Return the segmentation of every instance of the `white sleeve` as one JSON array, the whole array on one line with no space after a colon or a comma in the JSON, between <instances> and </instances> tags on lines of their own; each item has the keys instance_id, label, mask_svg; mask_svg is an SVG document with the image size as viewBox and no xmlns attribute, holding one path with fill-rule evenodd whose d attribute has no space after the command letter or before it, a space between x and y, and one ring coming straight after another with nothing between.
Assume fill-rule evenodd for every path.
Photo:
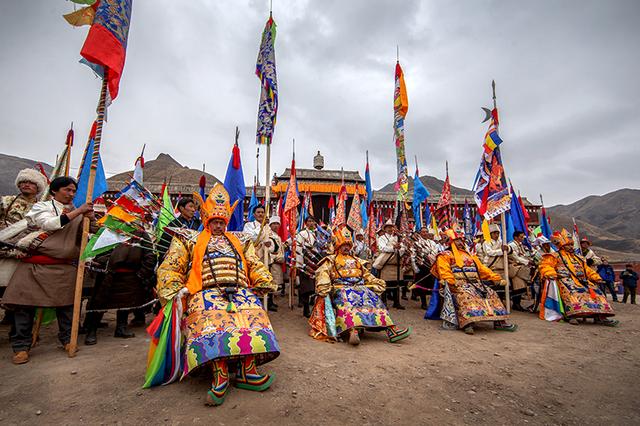
<instances>
[{"instance_id":1,"label":"white sleeve","mask_svg":"<svg viewBox=\"0 0 640 426\"><path fill-rule=\"evenodd\" d=\"M378 240L378 248L380 252L389 253L394 253L395 249L391 243L391 239L383 235Z\"/></svg>"},{"instance_id":2,"label":"white sleeve","mask_svg":"<svg viewBox=\"0 0 640 426\"><path fill-rule=\"evenodd\" d=\"M62 228L60 216L53 211L50 206L50 202L39 202L34 204L30 211L25 215L28 225L36 227L44 231L54 231Z\"/></svg>"},{"instance_id":3,"label":"white sleeve","mask_svg":"<svg viewBox=\"0 0 640 426\"><path fill-rule=\"evenodd\" d=\"M530 262L527 258L523 257L518 253L519 249L516 243L512 241L508 244L511 249L511 251L509 254L510 257L516 261L514 262L521 264L526 265Z\"/></svg>"},{"instance_id":4,"label":"white sleeve","mask_svg":"<svg viewBox=\"0 0 640 426\"><path fill-rule=\"evenodd\" d=\"M502 250L501 249L501 245L496 245L496 246L495 250L492 246L492 242L485 242L483 245L484 252L486 256L493 257L502 256L503 254Z\"/></svg>"}]
</instances>

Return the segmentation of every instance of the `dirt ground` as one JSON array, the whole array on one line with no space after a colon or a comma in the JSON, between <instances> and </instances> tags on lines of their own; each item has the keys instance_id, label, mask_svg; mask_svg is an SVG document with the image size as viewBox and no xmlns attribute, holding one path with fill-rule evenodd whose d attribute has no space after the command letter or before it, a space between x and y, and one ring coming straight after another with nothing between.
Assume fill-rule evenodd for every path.
<instances>
[{"instance_id":1,"label":"dirt ground","mask_svg":"<svg viewBox=\"0 0 640 426\"><path fill-rule=\"evenodd\" d=\"M640 310L637 306L614 304L621 327L613 328L584 324L577 326L561 323L547 323L530 314L516 313L512 318L521 328L515 333L497 332L485 327L472 336L456 331L441 330L439 322L422 320L423 313L415 302L409 302L407 311L390 310L395 322L413 327L413 336L399 344L389 344L381 333L367 333L359 347L315 341L307 335L308 327L299 310L282 309L281 310L270 315L282 349L281 357L261 368L277 375L273 387L262 394L232 388L223 406L214 408L203 405L210 378L204 376L187 378L182 382L147 390L141 389L149 340L142 328L136 329L137 338L125 340L113 338L114 319L110 314L110 328L100 330L98 346L82 346L76 358L70 360L57 344L55 326L46 328L40 345L32 351L30 363L19 366L11 365L7 326L0 330L0 424L377 424L500 424L621 425L640 424L640 408L637 403L640 362Z\"/></svg>"}]
</instances>

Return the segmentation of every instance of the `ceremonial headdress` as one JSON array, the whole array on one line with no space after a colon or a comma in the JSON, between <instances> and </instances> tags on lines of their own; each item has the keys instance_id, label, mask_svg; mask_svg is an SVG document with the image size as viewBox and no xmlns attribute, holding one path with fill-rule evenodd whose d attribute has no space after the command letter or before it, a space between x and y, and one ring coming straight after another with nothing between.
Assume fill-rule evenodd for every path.
<instances>
[{"instance_id":1,"label":"ceremonial headdress","mask_svg":"<svg viewBox=\"0 0 640 426\"><path fill-rule=\"evenodd\" d=\"M570 235L566 229L561 229L563 230L559 232L557 231L553 233L551 240L552 243L559 248L567 244L573 244L572 236Z\"/></svg>"},{"instance_id":2,"label":"ceremonial headdress","mask_svg":"<svg viewBox=\"0 0 640 426\"><path fill-rule=\"evenodd\" d=\"M206 228L211 220L216 219L222 219L227 225L239 200L236 200L233 205L230 205L230 198L228 193L222 184L216 183L211 190L206 200L202 200L200 194L194 192L194 196L199 202L200 213L203 225Z\"/></svg>"},{"instance_id":3,"label":"ceremonial headdress","mask_svg":"<svg viewBox=\"0 0 640 426\"><path fill-rule=\"evenodd\" d=\"M345 244L349 244L353 245L353 242L351 233L345 225L335 230L333 234L333 244L336 251L340 246Z\"/></svg>"},{"instance_id":4,"label":"ceremonial headdress","mask_svg":"<svg viewBox=\"0 0 640 426\"><path fill-rule=\"evenodd\" d=\"M15 182L16 187L21 183L26 182L30 182L36 185L39 196L44 192L48 185L45 176L41 173L35 169L29 168L20 171L17 176Z\"/></svg>"}]
</instances>

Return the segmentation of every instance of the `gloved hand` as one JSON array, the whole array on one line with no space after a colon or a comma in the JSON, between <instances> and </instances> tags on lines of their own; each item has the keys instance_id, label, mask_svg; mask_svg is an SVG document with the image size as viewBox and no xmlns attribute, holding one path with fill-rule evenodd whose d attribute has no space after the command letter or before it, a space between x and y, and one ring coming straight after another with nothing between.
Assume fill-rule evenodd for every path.
<instances>
[{"instance_id":1,"label":"gloved hand","mask_svg":"<svg viewBox=\"0 0 640 426\"><path fill-rule=\"evenodd\" d=\"M189 294L189 290L185 287L184 287L178 292L177 296L180 298L181 298Z\"/></svg>"}]
</instances>

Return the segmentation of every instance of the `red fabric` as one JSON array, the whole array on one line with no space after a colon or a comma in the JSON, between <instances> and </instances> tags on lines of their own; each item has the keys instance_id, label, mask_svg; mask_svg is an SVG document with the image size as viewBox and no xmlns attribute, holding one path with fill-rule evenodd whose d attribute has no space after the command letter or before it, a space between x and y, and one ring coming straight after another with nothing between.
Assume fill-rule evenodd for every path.
<instances>
[{"instance_id":1,"label":"red fabric","mask_svg":"<svg viewBox=\"0 0 640 426\"><path fill-rule=\"evenodd\" d=\"M145 211L134 201L127 197L123 195L118 198L114 203L124 208L127 212L135 214L140 214Z\"/></svg>"},{"instance_id":2,"label":"red fabric","mask_svg":"<svg viewBox=\"0 0 640 426\"><path fill-rule=\"evenodd\" d=\"M103 66L107 74L109 92L112 100L116 98L118 93L120 80L124 67L126 52L124 48L113 34L100 24L93 24L90 29L84 44L81 50L81 56L90 62Z\"/></svg>"},{"instance_id":3,"label":"red fabric","mask_svg":"<svg viewBox=\"0 0 640 426\"><path fill-rule=\"evenodd\" d=\"M45 255L34 255L28 257L22 258L21 261L25 263L45 265L49 265L68 264L72 263L72 261L65 259L61 259L55 258Z\"/></svg>"},{"instance_id":4,"label":"red fabric","mask_svg":"<svg viewBox=\"0 0 640 426\"><path fill-rule=\"evenodd\" d=\"M66 143L69 147L72 147L73 145L74 137L74 133L73 129L70 129L68 132L67 136Z\"/></svg>"},{"instance_id":5,"label":"red fabric","mask_svg":"<svg viewBox=\"0 0 640 426\"><path fill-rule=\"evenodd\" d=\"M116 268L112 271L115 273L131 273L136 272L134 269L128 268Z\"/></svg>"},{"instance_id":6,"label":"red fabric","mask_svg":"<svg viewBox=\"0 0 640 426\"><path fill-rule=\"evenodd\" d=\"M199 183L199 187L201 188L205 188L206 186L206 176L204 175L203 174L200 178Z\"/></svg>"},{"instance_id":7,"label":"red fabric","mask_svg":"<svg viewBox=\"0 0 640 426\"><path fill-rule=\"evenodd\" d=\"M240 151L238 145L234 145L233 148L232 152L233 158L233 162L232 164L234 169L236 169L236 170L240 168Z\"/></svg>"}]
</instances>

